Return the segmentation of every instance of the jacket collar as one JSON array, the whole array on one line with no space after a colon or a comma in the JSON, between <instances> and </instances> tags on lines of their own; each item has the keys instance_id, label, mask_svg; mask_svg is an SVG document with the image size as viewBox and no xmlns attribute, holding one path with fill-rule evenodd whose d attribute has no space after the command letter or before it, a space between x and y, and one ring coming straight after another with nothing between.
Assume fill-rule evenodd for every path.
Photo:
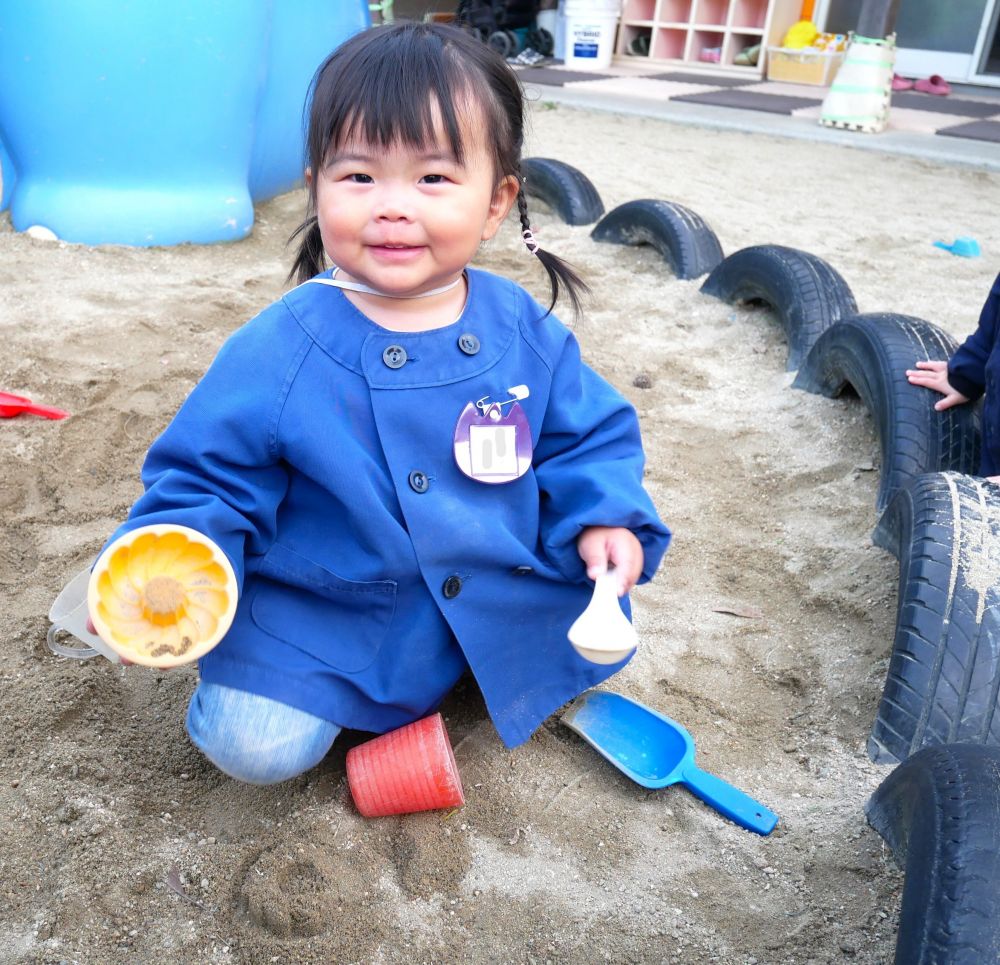
<instances>
[{"instance_id":1,"label":"jacket collar","mask_svg":"<svg viewBox=\"0 0 1000 965\"><path fill-rule=\"evenodd\" d=\"M286 293L282 301L318 347L345 367L364 377L371 388L390 389L425 387L449 383L473 377L497 364L509 348L517 329L521 302L512 283L489 273L469 268L467 274L469 289L465 309L458 321L433 330L412 333L391 331L378 325L357 309L338 288L307 282ZM475 337L479 349L470 355L459 344L469 345L468 335ZM396 362L405 358L396 368L386 363L387 355ZM316 277L330 277L329 270Z\"/></svg>"}]
</instances>

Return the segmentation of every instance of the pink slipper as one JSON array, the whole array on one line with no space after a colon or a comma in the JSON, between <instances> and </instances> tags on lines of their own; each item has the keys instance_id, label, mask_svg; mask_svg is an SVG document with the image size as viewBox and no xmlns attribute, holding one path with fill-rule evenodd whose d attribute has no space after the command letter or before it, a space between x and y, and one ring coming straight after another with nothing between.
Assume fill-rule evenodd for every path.
<instances>
[{"instance_id":1,"label":"pink slipper","mask_svg":"<svg viewBox=\"0 0 1000 965\"><path fill-rule=\"evenodd\" d=\"M942 96L946 96L951 93L951 88L947 81L940 76L935 74L926 79L917 80L914 85L915 89L920 92Z\"/></svg>"},{"instance_id":2,"label":"pink slipper","mask_svg":"<svg viewBox=\"0 0 1000 965\"><path fill-rule=\"evenodd\" d=\"M904 91L913 89L915 85L915 81L911 79L894 74L892 80L892 91Z\"/></svg>"}]
</instances>

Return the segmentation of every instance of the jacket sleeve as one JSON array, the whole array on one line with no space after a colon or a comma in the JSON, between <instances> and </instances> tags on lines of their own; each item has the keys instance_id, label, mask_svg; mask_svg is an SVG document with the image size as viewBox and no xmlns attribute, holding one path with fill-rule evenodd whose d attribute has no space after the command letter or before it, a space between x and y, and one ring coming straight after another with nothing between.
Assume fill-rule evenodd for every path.
<instances>
[{"instance_id":1,"label":"jacket sleeve","mask_svg":"<svg viewBox=\"0 0 1000 965\"><path fill-rule=\"evenodd\" d=\"M277 509L289 486L287 472L276 455L276 431L289 367L260 354L261 340L244 334L246 329L237 333L223 346L213 364L148 452L141 472L145 492L135 503L126 522L113 534L112 539L141 526L162 523L185 525L209 537L226 553L232 564L242 591L245 554L263 552L273 542Z\"/></svg>"},{"instance_id":2,"label":"jacket sleeve","mask_svg":"<svg viewBox=\"0 0 1000 965\"><path fill-rule=\"evenodd\" d=\"M594 525L627 527L637 536L645 552L641 583L652 578L669 543L671 533L661 521L642 481L645 460L637 417L633 407L601 377L581 362L578 343L568 331L563 349L554 366L550 398L534 453L534 470L540 493L540 534L545 553L566 578L579 583L587 578L575 544L582 529Z\"/></svg>"},{"instance_id":3,"label":"jacket sleeve","mask_svg":"<svg viewBox=\"0 0 1000 965\"><path fill-rule=\"evenodd\" d=\"M948 380L952 387L973 402L984 393L986 380L985 367L997 336L1000 322L1000 275L997 276L981 312L977 329L956 351L948 363Z\"/></svg>"}]
</instances>

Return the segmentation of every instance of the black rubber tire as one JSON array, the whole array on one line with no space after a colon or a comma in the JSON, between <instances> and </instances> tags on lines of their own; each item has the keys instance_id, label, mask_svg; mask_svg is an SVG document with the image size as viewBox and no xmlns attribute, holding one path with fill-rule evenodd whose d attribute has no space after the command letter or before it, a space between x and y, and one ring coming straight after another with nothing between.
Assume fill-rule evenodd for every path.
<instances>
[{"instance_id":1,"label":"black rubber tire","mask_svg":"<svg viewBox=\"0 0 1000 965\"><path fill-rule=\"evenodd\" d=\"M521 173L526 179L524 189L528 196L539 198L551 207L565 223L572 225L584 225L593 223L604 213L604 206L599 194L590 180L577 168L556 159L539 157L529 157L521 160Z\"/></svg>"},{"instance_id":2,"label":"black rubber tire","mask_svg":"<svg viewBox=\"0 0 1000 965\"><path fill-rule=\"evenodd\" d=\"M693 279L712 271L723 259L722 248L715 233L697 213L679 204L657 199L642 199L624 203L611 211L596 225L590 235L595 241L629 245L650 244L667 261L676 277L683 279Z\"/></svg>"},{"instance_id":3,"label":"black rubber tire","mask_svg":"<svg viewBox=\"0 0 1000 965\"><path fill-rule=\"evenodd\" d=\"M839 319L856 314L857 306L853 293L841 275L821 258L805 251L777 245L761 245L743 249L732 254L714 269L702 286L702 292L732 304L749 301L763 301L771 307L784 329L788 346L787 370L797 369L821 334Z\"/></svg>"},{"instance_id":4,"label":"black rubber tire","mask_svg":"<svg viewBox=\"0 0 1000 965\"><path fill-rule=\"evenodd\" d=\"M823 332L800 367L792 387L836 398L850 384L873 415L881 443L881 476L877 498L877 511L882 512L895 492L922 473L952 470L963 473L977 472L979 460L979 415L976 407L963 404L938 413L933 407L940 394L909 383L904 372L920 359L948 359L956 347L955 340L940 328L922 319L892 313L870 313L842 319Z\"/></svg>"},{"instance_id":5,"label":"black rubber tire","mask_svg":"<svg viewBox=\"0 0 1000 965\"><path fill-rule=\"evenodd\" d=\"M1000 746L1000 715L997 711L1000 674L1000 580L996 572L1000 546L1000 488L979 478L952 473L922 475L896 494L876 529L876 542L899 557L899 594L893 647L882 697L868 743L868 755L877 763L900 762L924 747L957 742Z\"/></svg>"},{"instance_id":6,"label":"black rubber tire","mask_svg":"<svg viewBox=\"0 0 1000 965\"><path fill-rule=\"evenodd\" d=\"M865 809L869 824L882 836L905 874L894 965L983 965L1000 961L1000 790L1000 751L975 745L951 744L922 751L891 772L871 797Z\"/></svg>"},{"instance_id":7,"label":"black rubber tire","mask_svg":"<svg viewBox=\"0 0 1000 965\"><path fill-rule=\"evenodd\" d=\"M518 40L517 35L510 31L506 30L498 30L490 34L487 42L489 47L502 57L505 58L517 54Z\"/></svg>"}]
</instances>

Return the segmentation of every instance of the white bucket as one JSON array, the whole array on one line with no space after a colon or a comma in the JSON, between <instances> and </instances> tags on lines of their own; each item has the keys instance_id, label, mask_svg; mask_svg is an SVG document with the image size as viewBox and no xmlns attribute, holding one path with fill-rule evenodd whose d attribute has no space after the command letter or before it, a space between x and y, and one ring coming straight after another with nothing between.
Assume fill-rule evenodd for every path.
<instances>
[{"instance_id":1,"label":"white bucket","mask_svg":"<svg viewBox=\"0 0 1000 965\"><path fill-rule=\"evenodd\" d=\"M554 57L559 60L564 60L565 56L565 4L566 0L559 0L555 28L553 32L554 40Z\"/></svg>"},{"instance_id":2,"label":"white bucket","mask_svg":"<svg viewBox=\"0 0 1000 965\"><path fill-rule=\"evenodd\" d=\"M599 70L607 68L611 63L617 27L621 9L620 0L565 0L565 64L568 68L586 70Z\"/></svg>"}]
</instances>

